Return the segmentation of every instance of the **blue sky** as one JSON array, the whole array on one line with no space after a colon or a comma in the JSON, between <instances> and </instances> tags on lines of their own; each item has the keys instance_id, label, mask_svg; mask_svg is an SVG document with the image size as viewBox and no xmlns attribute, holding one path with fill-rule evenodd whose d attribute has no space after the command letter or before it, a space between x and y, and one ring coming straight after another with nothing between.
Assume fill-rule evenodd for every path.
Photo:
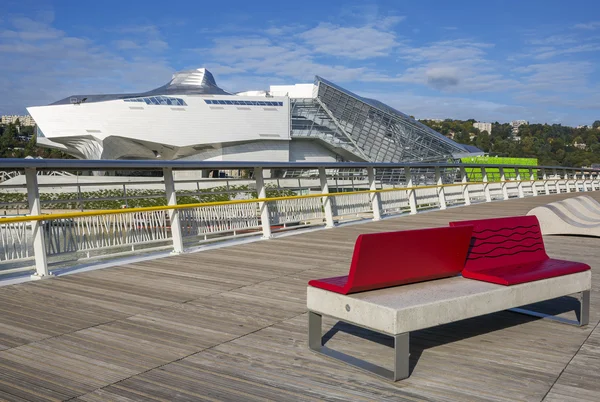
<instances>
[{"instance_id":1,"label":"blue sky","mask_svg":"<svg viewBox=\"0 0 600 402\"><path fill-rule=\"evenodd\" d=\"M314 75L319 75L362 95L376 98L419 118L454 118L504 122L516 119L572 125L589 124L600 118L600 1L469 1L266 1L156 1L152 0L57 1L3 0L0 12L0 114L24 113L26 106L46 104L75 93L107 93L148 90L166 83L174 71L202 67L210 68L221 88L232 91L268 88L269 84L312 82Z\"/></svg>"}]
</instances>

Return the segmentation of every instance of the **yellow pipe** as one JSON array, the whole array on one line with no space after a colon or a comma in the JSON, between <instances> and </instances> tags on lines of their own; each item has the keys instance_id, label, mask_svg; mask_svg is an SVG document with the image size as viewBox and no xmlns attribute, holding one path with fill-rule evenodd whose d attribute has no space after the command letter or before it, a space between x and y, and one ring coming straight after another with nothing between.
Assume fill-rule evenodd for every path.
<instances>
[{"instance_id":1,"label":"yellow pipe","mask_svg":"<svg viewBox=\"0 0 600 402\"><path fill-rule=\"evenodd\" d=\"M318 194L301 195L254 199L226 201L220 201L203 203L181 204L170 206L141 207L137 208L101 210L80 212L74 212L55 214L28 216L10 217L0 218L0 224L48 220L53 220L105 215L112 215L129 213L144 212L167 210L174 210L203 207L252 203L300 199L341 196L361 194L379 193L395 191L405 191L452 187L470 185L477 185L495 183L508 183L531 182L531 180L523 180L515 181L491 182L474 182L410 187L369 190L364 190L338 193Z\"/></svg>"}]
</instances>

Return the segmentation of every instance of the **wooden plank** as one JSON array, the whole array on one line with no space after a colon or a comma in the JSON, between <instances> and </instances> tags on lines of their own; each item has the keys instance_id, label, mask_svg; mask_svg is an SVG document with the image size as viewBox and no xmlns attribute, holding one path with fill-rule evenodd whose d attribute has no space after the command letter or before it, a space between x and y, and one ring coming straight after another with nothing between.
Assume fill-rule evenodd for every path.
<instances>
[{"instance_id":1,"label":"wooden plank","mask_svg":"<svg viewBox=\"0 0 600 402\"><path fill-rule=\"evenodd\" d=\"M597 261L598 238L545 237L548 253L558 258L578 260L590 264L593 270L591 325L586 328L566 326L507 312L493 314L411 333L411 378L395 383L383 381L311 352L306 345L305 287L309 279L347 274L356 235L363 233L443 226L450 221L525 214L536 205L578 195L573 193L482 204L306 233L130 264L43 281L0 288L0 394L0 400L56 400L77 397L84 401L259 400L355 400L442 401L473 400L502 401L525 400L536 401L593 400L600 391L600 330L592 331L600 319L600 265ZM384 366L391 364L390 338L327 319L323 320L329 346ZM571 316L572 301L564 298L536 306ZM600 200L600 193L588 193Z\"/></svg>"}]
</instances>

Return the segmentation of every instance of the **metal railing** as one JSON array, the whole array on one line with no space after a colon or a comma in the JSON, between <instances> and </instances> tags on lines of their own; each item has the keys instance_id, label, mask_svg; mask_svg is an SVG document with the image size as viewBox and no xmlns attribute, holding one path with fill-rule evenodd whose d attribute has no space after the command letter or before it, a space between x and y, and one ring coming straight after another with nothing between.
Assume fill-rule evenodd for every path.
<instances>
[{"instance_id":1,"label":"metal railing","mask_svg":"<svg viewBox=\"0 0 600 402\"><path fill-rule=\"evenodd\" d=\"M35 270L33 277L42 278L50 275L49 266L68 266L79 260L111 257L145 251L168 250L178 253L202 243L244 236L260 236L268 239L275 232L314 226L331 227L344 221L356 219L379 220L386 216L417 213L422 210L439 209L475 203L560 193L600 190L600 171L557 167L446 164L274 163L235 162L229 163L130 161L50 161L6 160L12 169L23 169L26 177L28 215L0 217L0 274ZM163 179L151 183L163 186L163 205L120 209L93 209L74 212L43 213L37 172L58 167L62 170L162 170ZM250 177L242 191L234 191L230 185L208 193L222 195L222 201L177 203L178 196L190 193L180 190L190 179L175 181L174 170L213 170L233 169L248 169ZM79 199L76 208L82 204L93 200ZM207 192L196 192L198 199ZM280 192L268 196L268 190Z\"/></svg>"}]
</instances>

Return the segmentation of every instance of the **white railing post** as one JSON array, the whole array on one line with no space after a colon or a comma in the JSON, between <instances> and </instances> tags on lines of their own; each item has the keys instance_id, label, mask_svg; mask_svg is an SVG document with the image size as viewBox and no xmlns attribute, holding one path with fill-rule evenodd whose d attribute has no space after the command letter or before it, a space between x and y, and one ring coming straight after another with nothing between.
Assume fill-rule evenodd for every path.
<instances>
[{"instance_id":1,"label":"white railing post","mask_svg":"<svg viewBox=\"0 0 600 402\"><path fill-rule=\"evenodd\" d=\"M416 190L413 188L414 186L412 177L410 167L405 167L404 170L405 171L406 185L411 190L408 190L408 198L410 209L410 214L417 214L417 207Z\"/></svg>"},{"instance_id":2,"label":"white railing post","mask_svg":"<svg viewBox=\"0 0 600 402\"><path fill-rule=\"evenodd\" d=\"M524 193L522 184L522 180L520 170L519 168L515 168L516 172L517 172L516 177L517 182L518 198L524 198Z\"/></svg>"},{"instance_id":3,"label":"white railing post","mask_svg":"<svg viewBox=\"0 0 600 402\"><path fill-rule=\"evenodd\" d=\"M592 172L591 174L590 172L591 182L592 191L596 191L595 181L596 183L597 181L599 191L600 189L600 182L598 182L598 175L596 172L595 176Z\"/></svg>"},{"instance_id":4,"label":"white railing post","mask_svg":"<svg viewBox=\"0 0 600 402\"><path fill-rule=\"evenodd\" d=\"M443 185L443 178L441 174L440 169L439 167L435 167L435 175L437 187L437 193L439 201L440 209L441 210L443 210L447 208L444 188Z\"/></svg>"},{"instance_id":5,"label":"white railing post","mask_svg":"<svg viewBox=\"0 0 600 402\"><path fill-rule=\"evenodd\" d=\"M542 169L542 174L544 186L545 195L549 195L550 194L549 189L548 177L547 176L546 169Z\"/></svg>"},{"instance_id":6,"label":"white railing post","mask_svg":"<svg viewBox=\"0 0 600 402\"><path fill-rule=\"evenodd\" d=\"M31 226L33 242L33 247L35 262L35 274L31 275L31 279L44 279L52 276L48 269L46 249L45 248L45 241L42 221L36 221L31 221ZM37 177L37 173L35 168L25 168L27 190L28 196L28 202L31 216L41 215L41 207Z\"/></svg>"},{"instance_id":7,"label":"white railing post","mask_svg":"<svg viewBox=\"0 0 600 402\"><path fill-rule=\"evenodd\" d=\"M538 196L538 193L536 183L537 185L534 172L532 168L529 168L530 181L532 189L533 195L534 196Z\"/></svg>"},{"instance_id":8,"label":"white railing post","mask_svg":"<svg viewBox=\"0 0 600 402\"><path fill-rule=\"evenodd\" d=\"M492 200L489 185L488 176L485 166L481 168L484 189L484 193L486 202L491 202Z\"/></svg>"},{"instance_id":9,"label":"white railing post","mask_svg":"<svg viewBox=\"0 0 600 402\"><path fill-rule=\"evenodd\" d=\"M263 235L262 237L266 239L271 238L270 216L267 202L259 202L259 206ZM266 198L266 190L264 182L263 171L263 167L258 167L254 169L254 175L256 186L257 194L259 199L263 199Z\"/></svg>"},{"instance_id":10,"label":"white railing post","mask_svg":"<svg viewBox=\"0 0 600 402\"><path fill-rule=\"evenodd\" d=\"M571 192L570 184L569 179L568 172L565 168L564 170L564 178L566 186L566 192L569 193Z\"/></svg>"},{"instance_id":11,"label":"white railing post","mask_svg":"<svg viewBox=\"0 0 600 402\"><path fill-rule=\"evenodd\" d=\"M554 167L553 172L553 173L555 181L555 185L556 193L559 194L561 193L560 184L560 175L558 175L557 171Z\"/></svg>"},{"instance_id":12,"label":"white railing post","mask_svg":"<svg viewBox=\"0 0 600 402\"><path fill-rule=\"evenodd\" d=\"M579 180L577 172L574 172L573 174L574 178L575 188L575 192L580 192L579 184Z\"/></svg>"},{"instance_id":13,"label":"white railing post","mask_svg":"<svg viewBox=\"0 0 600 402\"><path fill-rule=\"evenodd\" d=\"M594 183L592 180L592 174L588 172L584 172L583 174L584 180L583 185L583 191L588 191L587 184L589 180L590 186L590 191L594 191ZM586 177L589 179L585 179Z\"/></svg>"},{"instance_id":14,"label":"white railing post","mask_svg":"<svg viewBox=\"0 0 600 402\"><path fill-rule=\"evenodd\" d=\"M332 208L331 197L325 195L322 199L326 223L326 228L333 228L334 224ZM327 178L326 171L324 167L318 168L321 188L321 194L329 194L329 191Z\"/></svg>"},{"instance_id":15,"label":"white railing post","mask_svg":"<svg viewBox=\"0 0 600 402\"><path fill-rule=\"evenodd\" d=\"M504 200L508 200L509 198L507 187L505 171L503 167L501 167L499 168L500 174L501 186L503 198Z\"/></svg>"},{"instance_id":16,"label":"white railing post","mask_svg":"<svg viewBox=\"0 0 600 402\"><path fill-rule=\"evenodd\" d=\"M464 202L466 206L471 205L470 197L469 193L468 184L468 179L465 167L461 166L460 170L462 179L461 180L464 184L462 187Z\"/></svg>"},{"instance_id":17,"label":"white railing post","mask_svg":"<svg viewBox=\"0 0 600 402\"><path fill-rule=\"evenodd\" d=\"M587 187L587 183L586 172L581 172L583 181L582 186L583 191L586 192L588 191Z\"/></svg>"},{"instance_id":18,"label":"white railing post","mask_svg":"<svg viewBox=\"0 0 600 402\"><path fill-rule=\"evenodd\" d=\"M170 209L168 212L170 223L173 246L173 253L178 254L182 253L184 249L183 242L182 226L181 226L179 210L175 209ZM163 173L165 189L166 193L167 205L172 206L177 204L177 198L172 168L166 167L168 168L163 168Z\"/></svg>"},{"instance_id":19,"label":"white railing post","mask_svg":"<svg viewBox=\"0 0 600 402\"><path fill-rule=\"evenodd\" d=\"M373 213L373 221L377 221L381 220L381 209L379 193L373 192L370 195ZM369 187L370 191L377 191L376 184L375 172L373 167L367 167L368 178L369 182Z\"/></svg>"}]
</instances>

